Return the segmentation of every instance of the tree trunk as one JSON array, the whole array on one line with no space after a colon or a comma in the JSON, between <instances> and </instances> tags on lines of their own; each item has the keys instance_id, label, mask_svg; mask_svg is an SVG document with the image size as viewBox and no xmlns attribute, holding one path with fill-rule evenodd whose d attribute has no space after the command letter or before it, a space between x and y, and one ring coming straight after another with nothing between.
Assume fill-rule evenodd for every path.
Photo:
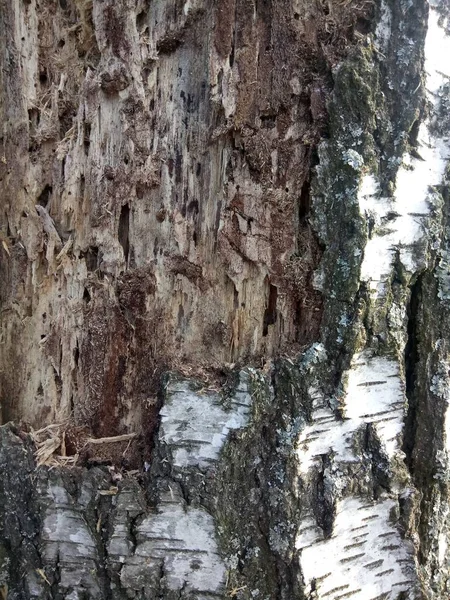
<instances>
[{"instance_id":1,"label":"tree trunk","mask_svg":"<svg viewBox=\"0 0 450 600\"><path fill-rule=\"evenodd\" d=\"M7 599L134 599L351 600L448 599L450 591L449 455L450 451L450 234L447 160L450 156L450 7L443 0L257 0L0 0L0 190L1 425L0 430L0 597Z\"/></svg>"}]
</instances>

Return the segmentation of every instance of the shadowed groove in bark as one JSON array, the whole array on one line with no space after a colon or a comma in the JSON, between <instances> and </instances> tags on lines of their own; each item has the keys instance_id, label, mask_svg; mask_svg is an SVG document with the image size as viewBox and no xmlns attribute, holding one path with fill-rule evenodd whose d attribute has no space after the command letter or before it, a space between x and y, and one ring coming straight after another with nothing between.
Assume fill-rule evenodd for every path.
<instances>
[{"instance_id":1,"label":"shadowed groove in bark","mask_svg":"<svg viewBox=\"0 0 450 600\"><path fill-rule=\"evenodd\" d=\"M405 356L405 387L406 397L408 401L408 407L405 425L405 430L403 447L406 457L406 462L411 473L414 474L413 452L415 445L417 430L418 409L417 405L416 386L417 369L420 358L420 332L423 327L420 317L422 296L423 275L419 275L415 283L411 286L410 297L407 313L407 341L404 352Z\"/></svg>"}]
</instances>

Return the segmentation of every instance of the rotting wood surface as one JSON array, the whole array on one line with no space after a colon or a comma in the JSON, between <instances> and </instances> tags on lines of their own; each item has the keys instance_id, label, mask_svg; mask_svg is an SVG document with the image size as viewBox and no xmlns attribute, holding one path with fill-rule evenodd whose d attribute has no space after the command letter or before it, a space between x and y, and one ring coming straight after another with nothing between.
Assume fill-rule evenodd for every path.
<instances>
[{"instance_id":1,"label":"rotting wood surface","mask_svg":"<svg viewBox=\"0 0 450 600\"><path fill-rule=\"evenodd\" d=\"M210 373L238 361L259 361L308 344L318 336L322 302L310 281L321 251L308 223L310 170L316 146L326 122L326 98L331 86L330 69L355 41L354 24L370 12L364 2L335 5L331 11L317 3L187 2L62 2L50 1L5 3L2 12L3 75L1 161L3 255L1 271L2 307L3 420L23 418L38 427L72 415L77 424L88 424L98 436L112 435L139 425L144 415L151 420L151 405L162 368L172 367Z\"/></svg>"}]
</instances>

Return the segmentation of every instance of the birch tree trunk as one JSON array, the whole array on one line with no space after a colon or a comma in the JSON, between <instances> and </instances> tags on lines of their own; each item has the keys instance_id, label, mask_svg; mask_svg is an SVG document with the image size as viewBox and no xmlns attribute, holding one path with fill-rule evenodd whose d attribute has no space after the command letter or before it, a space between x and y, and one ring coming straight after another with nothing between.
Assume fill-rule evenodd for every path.
<instances>
[{"instance_id":1,"label":"birch tree trunk","mask_svg":"<svg viewBox=\"0 0 450 600\"><path fill-rule=\"evenodd\" d=\"M0 0L0 311L0 597L10 600L154 600L236 598L240 600L445 600L450 594L449 456L450 452L450 243L448 165L450 154L450 6L443 0Z\"/></svg>"}]
</instances>

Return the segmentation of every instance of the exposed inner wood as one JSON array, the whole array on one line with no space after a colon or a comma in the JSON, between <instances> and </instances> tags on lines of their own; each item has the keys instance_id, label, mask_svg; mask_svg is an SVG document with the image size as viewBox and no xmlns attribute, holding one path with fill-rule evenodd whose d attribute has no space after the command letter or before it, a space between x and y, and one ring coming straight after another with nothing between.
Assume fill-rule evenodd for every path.
<instances>
[{"instance_id":1,"label":"exposed inner wood","mask_svg":"<svg viewBox=\"0 0 450 600\"><path fill-rule=\"evenodd\" d=\"M360 15L370 15L370 4L358 0L334 5L331 13L321 2L278 3L179 1L124 3L46 0L18 3L4 14L2 46L15 58L5 65L0 163L2 255L0 271L2 313L1 376L3 421L22 418L36 427L69 418L77 425L88 425L95 436L109 436L142 429L142 422L154 420L157 388L162 371L169 367L210 377L228 363L263 362L282 352L294 353L318 337L322 306L321 295L312 288L311 276L322 252L308 223L310 171L315 148L327 122L326 97L331 88L330 69L356 40L353 26Z\"/></svg>"}]
</instances>

